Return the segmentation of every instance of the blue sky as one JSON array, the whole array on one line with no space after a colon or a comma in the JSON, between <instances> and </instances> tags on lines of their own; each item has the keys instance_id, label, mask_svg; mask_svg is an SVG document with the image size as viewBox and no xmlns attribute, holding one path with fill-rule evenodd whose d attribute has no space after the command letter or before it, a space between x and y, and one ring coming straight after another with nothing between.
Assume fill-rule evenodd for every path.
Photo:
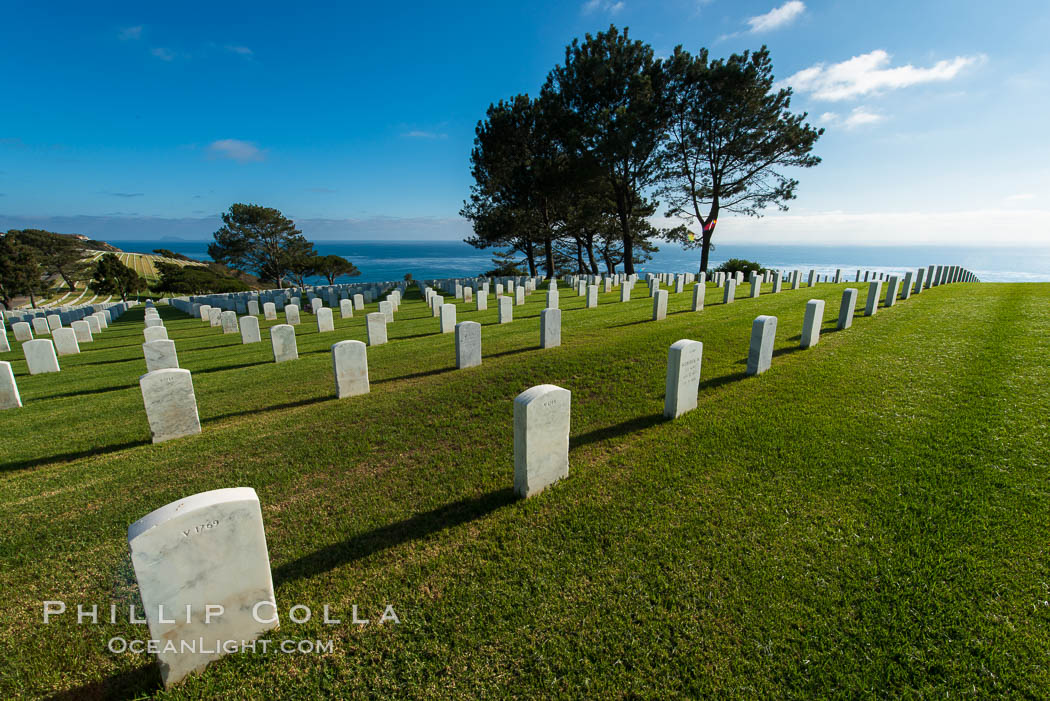
<instances>
[{"instance_id":1,"label":"blue sky","mask_svg":"<svg viewBox=\"0 0 1050 701\"><path fill-rule=\"evenodd\" d=\"M112 238L204 237L216 228L217 213L240 200L274 206L295 218L309 238L462 238L468 227L456 216L470 184L468 159L475 125L489 103L521 92L536 93L572 38L616 24L666 56L678 43L693 51L705 45L716 56L768 44L777 78L796 88L794 107L828 130L817 148L825 163L801 173L799 195L787 215L720 220L718 236L723 243L982 243L1050 245L1050 142L1045 125L1050 109L1050 3L1040 0L993 3L966 0L879 2L680 0L588 0L584 2L343 4L283 3L6 3L0 34L0 229L30 225Z\"/></svg>"}]
</instances>

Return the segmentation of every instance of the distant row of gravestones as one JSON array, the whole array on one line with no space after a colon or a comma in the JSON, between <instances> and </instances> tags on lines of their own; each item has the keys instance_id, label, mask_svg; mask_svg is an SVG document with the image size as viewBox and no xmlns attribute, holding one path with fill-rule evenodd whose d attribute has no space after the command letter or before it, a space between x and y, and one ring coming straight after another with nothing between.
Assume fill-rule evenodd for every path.
<instances>
[{"instance_id":1,"label":"distant row of gravestones","mask_svg":"<svg viewBox=\"0 0 1050 701\"><path fill-rule=\"evenodd\" d=\"M89 343L133 305L125 303L71 309L58 314L24 316L11 314L11 318L30 319L14 321L12 331L16 341L22 342L22 349L30 375L60 371L58 356L79 354L81 344ZM0 360L0 410L21 407L22 403L10 362ZM0 318L0 352L10 352L10 347L4 321ZM34 337L34 332L39 336L50 335L51 339Z\"/></svg>"}]
</instances>

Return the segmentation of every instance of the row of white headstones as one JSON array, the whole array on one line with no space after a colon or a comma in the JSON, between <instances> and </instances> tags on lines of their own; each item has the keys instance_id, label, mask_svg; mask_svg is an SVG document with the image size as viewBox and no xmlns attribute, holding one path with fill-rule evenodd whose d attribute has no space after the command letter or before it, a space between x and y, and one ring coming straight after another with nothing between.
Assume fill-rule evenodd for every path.
<instances>
[{"instance_id":1,"label":"row of white headstones","mask_svg":"<svg viewBox=\"0 0 1050 701\"><path fill-rule=\"evenodd\" d=\"M128 527L129 546L152 640L165 642L156 649L164 684L171 685L231 651L226 641L253 641L279 624L260 506L255 490L243 487L202 493L168 504ZM514 401L514 492L521 498L533 497L569 475L570 390L546 383L523 391ZM178 367L151 370L140 381L155 441L201 431L189 372ZM685 338L672 344L668 352L664 416L673 420L697 407L703 350L703 343ZM342 341L331 346L338 398L369 392L366 347L361 341ZM770 368L777 318L763 314L753 321L746 374L758 375ZM809 348L818 343L823 320L824 300L808 300L800 346ZM843 293L837 328L850 328L859 291L848 287ZM480 324L468 321L456 324L457 350L462 337L476 340L476 364L480 364ZM874 315L878 310L883 280L870 282L865 315ZM893 307L902 291L900 278L890 276L885 305ZM146 309L147 335L164 328L155 309ZM542 311L552 320L561 318L557 306ZM702 310L703 292L694 293L694 310ZM903 300L911 295L910 273L904 280ZM654 309L667 291L656 289ZM173 343L165 338L146 341L144 347L157 342ZM284 324L290 332L294 348L294 327ZM921 273L914 292L922 291Z\"/></svg>"},{"instance_id":2,"label":"row of white headstones","mask_svg":"<svg viewBox=\"0 0 1050 701\"><path fill-rule=\"evenodd\" d=\"M93 313L82 319L73 320L67 328L58 314L32 318L32 325L24 321L14 322L12 328L16 341L21 341L21 346L28 370L31 375L60 371L59 356L79 354L81 344L92 342L114 320L120 316L127 307L122 304ZM21 407L22 403L10 361L0 361L0 410ZM0 352L9 352L10 348L4 323L0 319ZM38 336L50 335L51 339L34 337L34 330Z\"/></svg>"}]
</instances>

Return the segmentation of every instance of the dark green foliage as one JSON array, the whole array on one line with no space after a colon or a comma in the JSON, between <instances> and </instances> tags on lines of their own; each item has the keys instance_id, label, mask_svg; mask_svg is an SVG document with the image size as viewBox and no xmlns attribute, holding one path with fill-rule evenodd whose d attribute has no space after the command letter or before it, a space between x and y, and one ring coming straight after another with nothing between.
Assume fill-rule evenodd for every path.
<instances>
[{"instance_id":1,"label":"dark green foliage","mask_svg":"<svg viewBox=\"0 0 1050 701\"><path fill-rule=\"evenodd\" d=\"M644 194L656 183L659 173L657 159L668 115L666 78L649 45L629 38L627 30L621 32L613 25L608 31L586 36L583 44L576 40L566 49L564 64L555 67L548 76L542 95L559 127L556 136L563 144L574 170L585 180L595 179L602 184L616 217L624 254L624 271L629 274L634 272L634 248L636 240L644 239L648 231L635 226L656 204Z\"/></svg>"},{"instance_id":2,"label":"dark green foliage","mask_svg":"<svg viewBox=\"0 0 1050 701\"><path fill-rule=\"evenodd\" d=\"M154 254L168 258L190 262L196 262L196 260L179 253L174 252L169 249L159 248L152 250Z\"/></svg>"},{"instance_id":3,"label":"dark green foliage","mask_svg":"<svg viewBox=\"0 0 1050 701\"><path fill-rule=\"evenodd\" d=\"M152 289L159 292L175 296L182 295L195 295L211 293L222 293L244 291L251 289L249 285L234 277L205 266L184 266L159 261L154 264L161 278Z\"/></svg>"},{"instance_id":4,"label":"dark green foliage","mask_svg":"<svg viewBox=\"0 0 1050 701\"><path fill-rule=\"evenodd\" d=\"M510 252L503 252L501 251L494 254L492 260L494 268L482 274L486 277L514 277L526 275L530 273L522 266L522 261L518 259Z\"/></svg>"},{"instance_id":5,"label":"dark green foliage","mask_svg":"<svg viewBox=\"0 0 1050 701\"><path fill-rule=\"evenodd\" d=\"M315 256L313 260L313 269L317 275L324 276L330 285L334 285L336 280L340 277L345 276L353 277L361 274L360 270L350 261L338 255L326 255L322 256Z\"/></svg>"},{"instance_id":6,"label":"dark green foliage","mask_svg":"<svg viewBox=\"0 0 1050 701\"><path fill-rule=\"evenodd\" d=\"M304 259L314 256L313 247L295 227L293 221L283 216L279 210L252 204L237 203L221 216L225 225L213 234L215 241L208 246L208 253L215 261L257 274L260 279L274 281L282 288L285 277L304 267Z\"/></svg>"},{"instance_id":7,"label":"dark green foliage","mask_svg":"<svg viewBox=\"0 0 1050 701\"><path fill-rule=\"evenodd\" d=\"M47 286L44 280L44 269L40 262L38 251L27 245L18 237L8 233L0 238L0 301L9 309L13 299L19 296L29 296L32 307L36 305L36 297L44 292Z\"/></svg>"},{"instance_id":8,"label":"dark green foliage","mask_svg":"<svg viewBox=\"0 0 1050 701\"><path fill-rule=\"evenodd\" d=\"M147 289L147 281L130 268L123 264L115 253L106 253L96 261L93 277L88 285L89 289L97 294L114 295L120 296L122 300L126 301L128 297L136 293Z\"/></svg>"},{"instance_id":9,"label":"dark green foliage","mask_svg":"<svg viewBox=\"0 0 1050 701\"><path fill-rule=\"evenodd\" d=\"M525 258L530 275L537 275L537 261L542 255L548 276L553 274L553 247L563 223L569 190L566 158L556 139L556 127L541 101L534 100L527 95L518 95L508 101L490 105L485 119L478 123L471 158L471 173L474 179L469 202L464 203L461 215L472 223L474 235L465 240L477 248L502 247L521 253Z\"/></svg>"},{"instance_id":10,"label":"dark green foliage","mask_svg":"<svg viewBox=\"0 0 1050 701\"><path fill-rule=\"evenodd\" d=\"M762 267L759 263L745 259L731 258L715 268L712 272L721 272L730 273L743 272L746 278L751 272L763 273L766 269Z\"/></svg>"},{"instance_id":11,"label":"dark green foliage","mask_svg":"<svg viewBox=\"0 0 1050 701\"><path fill-rule=\"evenodd\" d=\"M674 238L687 248L701 247L701 270L706 270L712 239L721 211L757 216L770 205L786 211L788 201L794 199L798 181L786 175L786 168L811 168L821 161L811 153L824 129L814 129L804 121L808 114L790 113L790 88L773 90L774 80L769 52L764 46L758 51L732 55L726 59L710 60L705 48L694 57L679 46L665 64L671 110L661 158L661 195L668 200L667 215L691 220L700 231L694 242L682 235Z\"/></svg>"},{"instance_id":12,"label":"dark green foliage","mask_svg":"<svg viewBox=\"0 0 1050 701\"><path fill-rule=\"evenodd\" d=\"M85 245L83 241L71 235L64 235L37 229L26 229L22 230L12 230L7 233L7 237L14 237L34 250L44 275L60 277L71 291L75 288L76 284L89 278L93 269L92 264L85 259Z\"/></svg>"}]
</instances>

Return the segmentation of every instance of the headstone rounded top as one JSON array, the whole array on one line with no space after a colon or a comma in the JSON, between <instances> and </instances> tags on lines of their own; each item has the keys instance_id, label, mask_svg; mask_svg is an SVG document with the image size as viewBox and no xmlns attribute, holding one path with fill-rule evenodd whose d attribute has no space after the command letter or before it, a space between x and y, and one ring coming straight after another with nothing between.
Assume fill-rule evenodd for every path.
<instances>
[{"instance_id":1,"label":"headstone rounded top","mask_svg":"<svg viewBox=\"0 0 1050 701\"><path fill-rule=\"evenodd\" d=\"M543 396L553 391L558 391L568 393L571 391L552 384L540 384L532 387L524 391L517 396L514 401L516 402L528 403L539 397Z\"/></svg>"},{"instance_id":2,"label":"headstone rounded top","mask_svg":"<svg viewBox=\"0 0 1050 701\"><path fill-rule=\"evenodd\" d=\"M151 512L128 527L128 541L130 542L148 530L169 520L173 517L218 504L239 501L259 501L257 494L252 487L237 487L213 490L197 494L171 502ZM162 372L180 371L172 369L157 371Z\"/></svg>"},{"instance_id":3,"label":"headstone rounded top","mask_svg":"<svg viewBox=\"0 0 1050 701\"><path fill-rule=\"evenodd\" d=\"M140 383L144 381L153 382L161 379L166 376L179 375L190 375L190 371L188 369L180 368L165 368L158 370L152 371L140 376Z\"/></svg>"}]
</instances>

